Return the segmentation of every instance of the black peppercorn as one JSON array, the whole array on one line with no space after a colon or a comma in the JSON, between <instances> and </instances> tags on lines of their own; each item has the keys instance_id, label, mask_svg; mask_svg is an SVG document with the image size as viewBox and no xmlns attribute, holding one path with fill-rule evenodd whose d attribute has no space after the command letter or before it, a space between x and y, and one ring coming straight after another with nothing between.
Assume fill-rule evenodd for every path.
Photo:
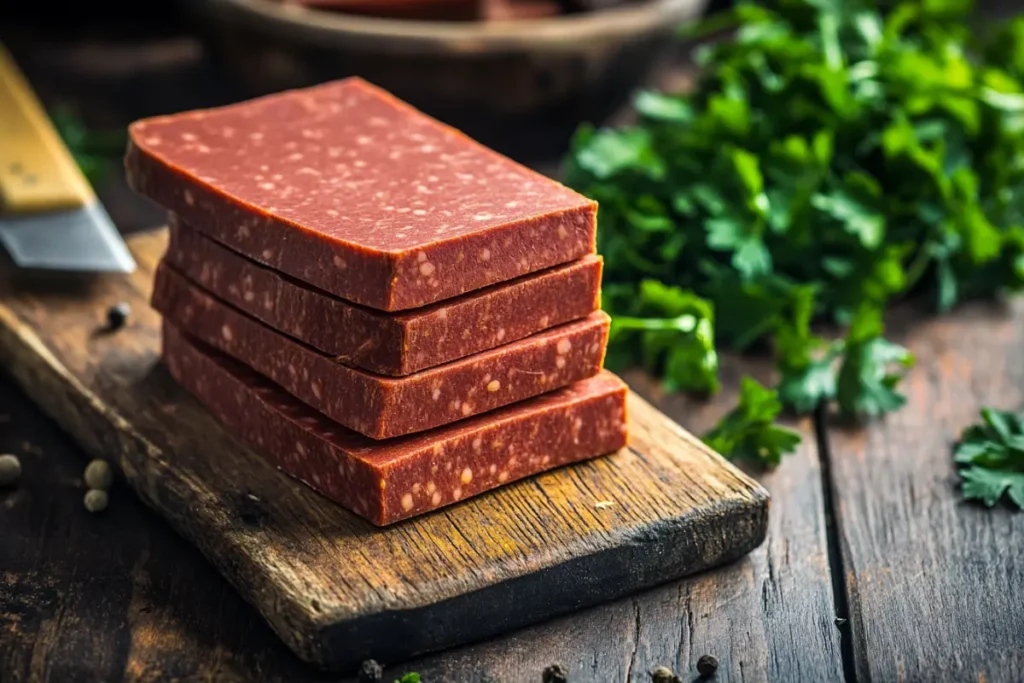
<instances>
[{"instance_id":1,"label":"black peppercorn","mask_svg":"<svg viewBox=\"0 0 1024 683\"><path fill-rule=\"evenodd\" d=\"M567 683L568 679L568 675L564 667L558 664L554 664L546 668L543 673L542 679L543 683Z\"/></svg>"},{"instance_id":2,"label":"black peppercorn","mask_svg":"<svg viewBox=\"0 0 1024 683\"><path fill-rule=\"evenodd\" d=\"M379 683L383 677L383 667L373 659L369 659L362 662L358 676L359 683Z\"/></svg>"},{"instance_id":3,"label":"black peppercorn","mask_svg":"<svg viewBox=\"0 0 1024 683\"><path fill-rule=\"evenodd\" d=\"M705 654L698 659L697 666L697 670L701 677L706 678L714 676L717 671L719 663L716 657L709 654Z\"/></svg>"},{"instance_id":4,"label":"black peppercorn","mask_svg":"<svg viewBox=\"0 0 1024 683\"><path fill-rule=\"evenodd\" d=\"M107 321L108 329L113 330L121 328L125 323L131 312L131 306L126 302L120 302L115 305L110 307L107 312Z\"/></svg>"}]
</instances>

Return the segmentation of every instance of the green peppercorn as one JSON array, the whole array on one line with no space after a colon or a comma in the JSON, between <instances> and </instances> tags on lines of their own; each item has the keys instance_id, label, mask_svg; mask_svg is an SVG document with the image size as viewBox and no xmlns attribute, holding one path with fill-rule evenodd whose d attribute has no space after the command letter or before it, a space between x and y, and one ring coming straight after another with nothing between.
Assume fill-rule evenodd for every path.
<instances>
[{"instance_id":1,"label":"green peppercorn","mask_svg":"<svg viewBox=\"0 0 1024 683\"><path fill-rule=\"evenodd\" d=\"M652 679L652 683L673 683L673 680L676 678L672 670L664 666L660 666L651 671L650 674Z\"/></svg>"},{"instance_id":2,"label":"green peppercorn","mask_svg":"<svg viewBox=\"0 0 1024 683\"><path fill-rule=\"evenodd\" d=\"M109 500L107 492L102 490L92 489L87 491L84 497L84 504L87 510L92 513L97 513L106 509L108 505Z\"/></svg>"},{"instance_id":3,"label":"green peppercorn","mask_svg":"<svg viewBox=\"0 0 1024 683\"><path fill-rule=\"evenodd\" d=\"M18 482L21 475L21 467L19 459L15 455L9 454L4 454L0 456L0 487L15 486Z\"/></svg>"},{"instance_id":4,"label":"green peppercorn","mask_svg":"<svg viewBox=\"0 0 1024 683\"><path fill-rule=\"evenodd\" d=\"M373 659L369 659L362 662L358 676L359 683L379 683L383 677L383 669L381 665Z\"/></svg>"},{"instance_id":5,"label":"green peppercorn","mask_svg":"<svg viewBox=\"0 0 1024 683\"><path fill-rule=\"evenodd\" d=\"M568 674L564 667L558 664L553 664L545 669L542 676L543 683L567 683L568 679Z\"/></svg>"},{"instance_id":6,"label":"green peppercorn","mask_svg":"<svg viewBox=\"0 0 1024 683\"><path fill-rule=\"evenodd\" d=\"M99 459L94 459L87 466L84 473L84 481L87 488L106 491L110 489L113 483L113 472L109 465L106 461Z\"/></svg>"},{"instance_id":7,"label":"green peppercorn","mask_svg":"<svg viewBox=\"0 0 1024 683\"><path fill-rule=\"evenodd\" d=\"M719 664L717 658L709 654L705 654L698 659L697 666L697 670L702 678L710 678L716 674Z\"/></svg>"}]
</instances>

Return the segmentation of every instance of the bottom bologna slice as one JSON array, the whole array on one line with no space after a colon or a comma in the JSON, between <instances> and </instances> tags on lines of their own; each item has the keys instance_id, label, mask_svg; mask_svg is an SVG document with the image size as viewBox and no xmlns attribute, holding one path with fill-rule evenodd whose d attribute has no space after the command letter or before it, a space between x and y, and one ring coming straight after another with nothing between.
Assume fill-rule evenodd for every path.
<instances>
[{"instance_id":1,"label":"bottom bologna slice","mask_svg":"<svg viewBox=\"0 0 1024 683\"><path fill-rule=\"evenodd\" d=\"M554 392L431 431L382 442L371 440L328 420L247 367L190 338L167 321L163 328L163 357L173 377L212 411L234 434L265 455L276 467L380 527L424 513L552 468L614 452L626 445L626 385L607 371Z\"/></svg>"},{"instance_id":2,"label":"bottom bologna slice","mask_svg":"<svg viewBox=\"0 0 1024 683\"><path fill-rule=\"evenodd\" d=\"M152 305L164 318L192 336L254 369L315 409L347 427L377 440L423 431L535 396L596 374L601 369L610 322L607 314L599 311L582 320L556 327L510 344L403 377L386 377L348 366L263 324L203 291L163 262L155 278Z\"/></svg>"}]
</instances>

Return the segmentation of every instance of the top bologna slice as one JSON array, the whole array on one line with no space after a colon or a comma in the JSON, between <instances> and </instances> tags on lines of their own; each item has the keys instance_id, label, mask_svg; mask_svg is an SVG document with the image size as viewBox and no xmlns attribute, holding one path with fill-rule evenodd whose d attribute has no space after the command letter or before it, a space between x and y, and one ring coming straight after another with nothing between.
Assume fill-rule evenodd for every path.
<instances>
[{"instance_id":1,"label":"top bologna slice","mask_svg":"<svg viewBox=\"0 0 1024 683\"><path fill-rule=\"evenodd\" d=\"M388 311L415 308L582 257L595 249L596 203L488 149L360 79L352 78L302 90L290 91L229 106L143 120L132 124L125 164L131 186L218 241L266 265L353 302Z\"/></svg>"}]
</instances>

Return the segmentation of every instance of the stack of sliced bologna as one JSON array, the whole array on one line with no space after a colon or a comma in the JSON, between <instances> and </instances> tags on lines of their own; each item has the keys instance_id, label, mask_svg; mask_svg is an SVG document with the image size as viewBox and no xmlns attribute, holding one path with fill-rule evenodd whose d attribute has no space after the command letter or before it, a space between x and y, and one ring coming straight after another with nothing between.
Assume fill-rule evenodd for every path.
<instances>
[{"instance_id":1,"label":"stack of sliced bologna","mask_svg":"<svg viewBox=\"0 0 1024 683\"><path fill-rule=\"evenodd\" d=\"M163 357L171 373L237 436L285 472L375 524L385 525L451 504L548 469L614 452L626 442L626 386L602 368L610 319L599 309L602 260L594 254L596 204L480 145L361 80L349 79L220 108L142 120L132 125L125 167L132 187L170 211L170 243L156 276L152 304L163 316Z\"/></svg>"}]
</instances>

